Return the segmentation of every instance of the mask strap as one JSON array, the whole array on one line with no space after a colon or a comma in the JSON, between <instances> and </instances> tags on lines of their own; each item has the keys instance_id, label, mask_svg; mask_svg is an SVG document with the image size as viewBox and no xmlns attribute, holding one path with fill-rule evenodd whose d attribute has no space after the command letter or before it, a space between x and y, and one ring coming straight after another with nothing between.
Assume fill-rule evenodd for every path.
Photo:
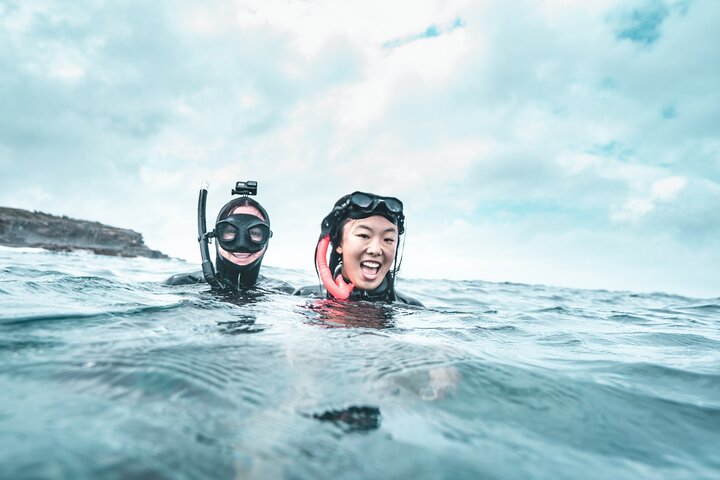
<instances>
[{"instance_id":1,"label":"mask strap","mask_svg":"<svg viewBox=\"0 0 720 480\"><path fill-rule=\"evenodd\" d=\"M330 236L326 235L320 240L316 249L316 261L320 278L327 291L335 298L341 300L347 300L354 287L352 283L346 284L341 274L334 281L327 263L327 253L330 242Z\"/></svg>"}]
</instances>

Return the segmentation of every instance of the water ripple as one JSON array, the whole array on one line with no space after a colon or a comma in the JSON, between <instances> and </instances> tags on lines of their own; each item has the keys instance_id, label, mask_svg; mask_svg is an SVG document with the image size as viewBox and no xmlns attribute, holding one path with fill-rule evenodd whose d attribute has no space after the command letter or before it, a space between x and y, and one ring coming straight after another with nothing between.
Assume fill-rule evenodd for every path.
<instances>
[{"instance_id":1,"label":"water ripple","mask_svg":"<svg viewBox=\"0 0 720 480\"><path fill-rule=\"evenodd\" d=\"M600 291L478 281L402 280L402 290L423 300L430 308L321 301L266 292L214 296L206 285L166 286L153 280L196 267L173 261L132 260L43 253L16 255L1 251L0 283L0 476L4 478L602 478L718 478L720 469L717 446L720 427L720 342L717 299L698 300L675 295ZM299 273L270 269L281 278L301 278Z\"/></svg>"},{"instance_id":2,"label":"water ripple","mask_svg":"<svg viewBox=\"0 0 720 480\"><path fill-rule=\"evenodd\" d=\"M35 315L14 317L0 318L0 326L21 326L31 324L76 321L84 323L93 322L100 322L110 319L125 318L137 316L141 317L155 313L173 310L184 307L183 301L178 303L169 305L144 306L119 310L105 311L86 313L72 313L41 315Z\"/></svg>"}]
</instances>

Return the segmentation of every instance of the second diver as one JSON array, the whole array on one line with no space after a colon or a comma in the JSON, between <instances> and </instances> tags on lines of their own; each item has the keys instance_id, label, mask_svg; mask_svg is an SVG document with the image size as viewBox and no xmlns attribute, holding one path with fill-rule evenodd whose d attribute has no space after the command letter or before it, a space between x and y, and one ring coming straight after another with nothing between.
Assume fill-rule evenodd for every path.
<instances>
[{"instance_id":1,"label":"second diver","mask_svg":"<svg viewBox=\"0 0 720 480\"><path fill-rule=\"evenodd\" d=\"M166 280L166 284L181 285L207 282L215 291L242 291L257 287L289 293L293 293L293 287L285 282L268 278L260 275L260 268L272 234L269 215L259 202L248 196L257 194L257 181L237 182L232 194L241 196L233 199L221 208L216 219L215 228L210 232L206 231L206 214L207 184L201 188L198 201L198 233L202 262L202 272L175 275ZM216 259L214 267L210 258L208 245L212 238L216 239Z\"/></svg>"}]
</instances>

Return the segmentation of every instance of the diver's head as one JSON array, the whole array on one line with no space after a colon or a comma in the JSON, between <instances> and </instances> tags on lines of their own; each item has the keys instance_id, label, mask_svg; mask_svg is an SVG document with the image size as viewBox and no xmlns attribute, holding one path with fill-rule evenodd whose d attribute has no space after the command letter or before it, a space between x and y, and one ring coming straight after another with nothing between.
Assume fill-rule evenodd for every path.
<instances>
[{"instance_id":1,"label":"diver's head","mask_svg":"<svg viewBox=\"0 0 720 480\"><path fill-rule=\"evenodd\" d=\"M334 250L341 258L341 273L346 278L357 288L363 290L374 290L380 285L392 266L396 256L399 235L397 226L381 215L372 215L362 219L348 219L343 225L341 238Z\"/></svg>"},{"instance_id":2,"label":"diver's head","mask_svg":"<svg viewBox=\"0 0 720 480\"><path fill-rule=\"evenodd\" d=\"M340 266L342 275L349 280L357 288L363 290L375 290L390 273L391 289L393 279L398 267L396 263L400 235L404 233L405 221L402 202L394 197L382 197L374 194L362 192L355 192L339 199L330 214L326 216L321 225L321 237L329 234L333 249L330 256L329 268L334 271Z\"/></svg>"},{"instance_id":3,"label":"diver's head","mask_svg":"<svg viewBox=\"0 0 720 480\"><path fill-rule=\"evenodd\" d=\"M268 239L272 236L269 217L264 208L256 201L247 197L241 197L232 200L221 209L217 218L215 231L217 239L216 246L220 260L241 271L258 266L267 249Z\"/></svg>"}]
</instances>

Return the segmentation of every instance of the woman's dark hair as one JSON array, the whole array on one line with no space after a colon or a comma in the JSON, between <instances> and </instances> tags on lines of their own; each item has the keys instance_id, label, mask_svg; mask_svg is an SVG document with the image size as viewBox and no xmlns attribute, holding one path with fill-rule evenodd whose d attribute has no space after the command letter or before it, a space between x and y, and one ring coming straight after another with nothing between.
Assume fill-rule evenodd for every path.
<instances>
[{"instance_id":1,"label":"woman's dark hair","mask_svg":"<svg viewBox=\"0 0 720 480\"><path fill-rule=\"evenodd\" d=\"M267 212L258 202L251 198L243 196L234 199L227 203L219 212L216 221L216 223L230 216L237 207L244 206L248 206L256 208L261 214L266 224L270 225L270 220Z\"/></svg>"},{"instance_id":2,"label":"woman's dark hair","mask_svg":"<svg viewBox=\"0 0 720 480\"><path fill-rule=\"evenodd\" d=\"M330 234L330 237L332 248L328 265L331 272L335 272L338 266L340 265L342 258L341 254L337 253L336 248L341 245L342 238L344 225L349 222L350 218L348 217L339 223L337 227L332 230Z\"/></svg>"}]
</instances>

